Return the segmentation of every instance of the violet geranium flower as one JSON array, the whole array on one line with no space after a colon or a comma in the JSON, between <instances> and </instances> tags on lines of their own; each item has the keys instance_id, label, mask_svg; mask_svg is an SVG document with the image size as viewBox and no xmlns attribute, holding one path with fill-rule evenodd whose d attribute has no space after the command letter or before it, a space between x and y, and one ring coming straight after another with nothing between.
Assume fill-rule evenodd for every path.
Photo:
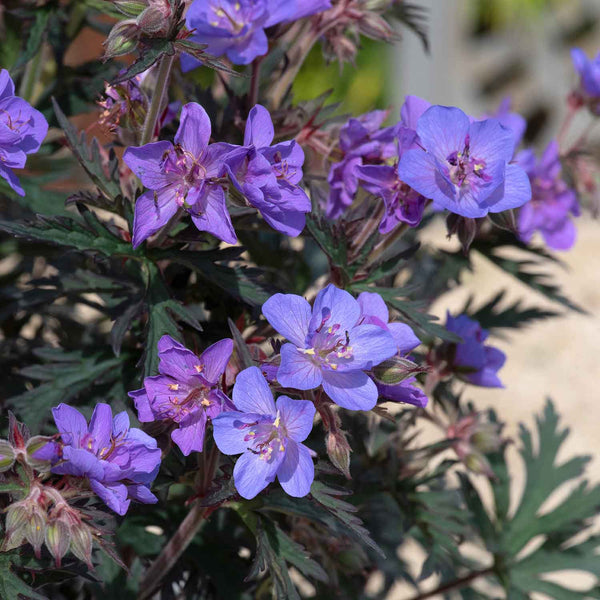
<instances>
[{"instance_id":1,"label":"violet geranium flower","mask_svg":"<svg viewBox=\"0 0 600 600\"><path fill-rule=\"evenodd\" d=\"M88 478L92 489L112 510L121 515L125 514L132 499L145 503L156 503L157 499L148 488L155 478L161 461L161 452L157 445L156 440L139 429L130 428L127 413L122 411L113 417L110 405L101 403L96 405L89 426L84 417L78 410L65 404L61 404L52 409L55 422L61 434L62 443L58 444L59 449L57 460L52 468L53 473Z\"/></svg>"},{"instance_id":2,"label":"violet geranium flower","mask_svg":"<svg viewBox=\"0 0 600 600\"><path fill-rule=\"evenodd\" d=\"M497 375L497 371L503 366L506 359L505 354L497 348L484 344L489 334L486 330L482 329L479 323L464 314L453 318L448 311L447 316L446 329L457 334L464 339L463 343L455 344L455 348L450 353L450 362L449 369L467 382L484 387L504 387L501 381Z\"/></svg>"},{"instance_id":3,"label":"violet geranium flower","mask_svg":"<svg viewBox=\"0 0 600 600\"><path fill-rule=\"evenodd\" d=\"M406 324L397 322L389 323L389 311L384 301L379 294L371 292L362 292L357 299L361 309L361 323L372 324L378 326L392 334L397 347L397 353L404 357L421 343L419 339L414 333L411 327ZM415 386L416 378L410 377L397 384L391 385L375 382L380 396L387 400L407 403L421 407L426 407L428 399L421 389Z\"/></svg>"},{"instance_id":4,"label":"violet geranium flower","mask_svg":"<svg viewBox=\"0 0 600 600\"><path fill-rule=\"evenodd\" d=\"M357 167L364 164L379 164L384 160L398 155L397 127L380 127L388 115L388 111L376 110L351 119L340 129L339 138L340 150L344 153L344 157L341 161L332 164L328 176L330 192L326 208L326 216L331 219L339 218L353 202L359 186Z\"/></svg>"},{"instance_id":5,"label":"violet geranium flower","mask_svg":"<svg viewBox=\"0 0 600 600\"><path fill-rule=\"evenodd\" d=\"M172 439L186 456L192 451L202 452L207 421L215 417L224 411L234 409L231 401L218 386L233 351L233 343L231 339L223 339L207 348L199 357L166 334L158 342L159 375L145 378L143 388L129 393L135 404L140 422L149 422L159 420L171 420L179 426L171 434Z\"/></svg>"},{"instance_id":6,"label":"violet geranium flower","mask_svg":"<svg viewBox=\"0 0 600 600\"><path fill-rule=\"evenodd\" d=\"M589 59L583 51L579 48L572 48L571 55L574 67L580 78L580 91L584 98L588 103L591 109L594 114L600 114L600 51L593 59Z\"/></svg>"},{"instance_id":7,"label":"violet geranium flower","mask_svg":"<svg viewBox=\"0 0 600 600\"><path fill-rule=\"evenodd\" d=\"M241 454L234 467L233 475L236 488L241 496L247 499L253 498L277 477L286 493L297 498L308 494L314 478L314 467L309 449L302 443L308 436L312 428L316 407L308 400L294 400L282 395L274 403L271 391L259 368L250 366L238 375L233 392L233 398L237 411L223 413L213 420L213 433L216 445L225 454L232 455Z\"/></svg>"},{"instance_id":8,"label":"violet geranium flower","mask_svg":"<svg viewBox=\"0 0 600 600\"><path fill-rule=\"evenodd\" d=\"M262 306L263 313L273 328L290 341L281 347L281 363L277 373L277 379L282 386L304 390L314 389L322 385L324 391L334 403L351 410L370 410L375 406L378 396L376 385L365 372L395 354L397 349L393 334L377 325L361 324L361 306L349 293L330 284L317 295L312 309L304 298L291 294L275 294Z\"/></svg>"},{"instance_id":9,"label":"violet geranium flower","mask_svg":"<svg viewBox=\"0 0 600 600\"><path fill-rule=\"evenodd\" d=\"M137 147L129 147L123 155L124 161L149 190L138 198L135 207L132 246L137 247L146 239L161 229L176 213L179 208L185 208L200 231L206 231L226 242L234 244L237 240L226 205L225 191L218 179L224 172L223 156L232 150L232 146L222 143L209 144L211 129L210 119L203 107L196 103L188 103L182 109L179 128L174 139L175 143L160 141Z\"/></svg>"},{"instance_id":10,"label":"violet geranium flower","mask_svg":"<svg viewBox=\"0 0 600 600\"><path fill-rule=\"evenodd\" d=\"M243 146L234 150L224 158L227 170L234 185L250 204L259 210L266 222L275 229L287 235L294 237L301 233L305 225L305 214L311 210L311 202L303 190L298 186L303 174L304 153L300 145L293 140L271 145L274 135L274 127L268 110L259 104L251 109L246 126Z\"/></svg>"},{"instance_id":11,"label":"violet geranium flower","mask_svg":"<svg viewBox=\"0 0 600 600\"><path fill-rule=\"evenodd\" d=\"M257 57L267 54L269 42L264 29L283 22L289 22L315 14L331 8L331 0L194 0L188 10L186 17L186 23L189 30L195 30L190 38L198 43L207 44L206 52L215 56L226 55L233 64L249 64ZM185 54L182 58L183 71L187 71L200 65L199 61Z\"/></svg>"},{"instance_id":12,"label":"violet geranium flower","mask_svg":"<svg viewBox=\"0 0 600 600\"><path fill-rule=\"evenodd\" d=\"M537 165L533 151L525 150L517 155L517 161L526 171L530 179L532 187L532 199L520 209L518 218L519 238L526 243L529 243L535 231L539 231L548 247L557 250L567 250L574 245L576 237L576 228L570 215L579 216L580 212L579 205L575 191L568 187L560 175L561 167L558 143L553 140L547 147Z\"/></svg>"},{"instance_id":13,"label":"violet geranium flower","mask_svg":"<svg viewBox=\"0 0 600 600\"><path fill-rule=\"evenodd\" d=\"M14 84L7 70L3 69L0 72L0 177L6 180L12 189L21 196L25 196L25 193L12 169L24 169L28 154L37 152L48 131L48 125L46 120L40 112L35 109L25 100L15 95Z\"/></svg>"},{"instance_id":14,"label":"violet geranium flower","mask_svg":"<svg viewBox=\"0 0 600 600\"><path fill-rule=\"evenodd\" d=\"M526 174L518 165L510 164L514 150L514 134L493 118L471 123L469 117L456 107L432 106L420 117L417 124L417 132L422 148L405 151L399 161L399 175L401 180L425 197L434 200L434 207L447 209L457 214L470 218L484 217L488 212L498 212L521 206L531 199L531 188Z\"/></svg>"}]
</instances>

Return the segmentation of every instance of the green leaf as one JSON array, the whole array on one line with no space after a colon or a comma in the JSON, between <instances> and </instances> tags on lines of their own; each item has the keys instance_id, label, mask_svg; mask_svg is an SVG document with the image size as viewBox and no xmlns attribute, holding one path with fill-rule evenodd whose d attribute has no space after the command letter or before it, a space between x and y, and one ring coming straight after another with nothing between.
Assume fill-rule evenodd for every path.
<instances>
[{"instance_id":1,"label":"green leaf","mask_svg":"<svg viewBox=\"0 0 600 600\"><path fill-rule=\"evenodd\" d=\"M260 272L256 269L219 264L220 261L226 262L231 260L231 254L226 251L216 251L196 252L170 251L154 251L149 254L154 260L169 259L176 263L184 265L193 270L204 280L220 288L232 296L252 306L261 306L271 296L271 292L260 278ZM232 250L238 253L240 248L233 248Z\"/></svg>"},{"instance_id":2,"label":"green leaf","mask_svg":"<svg viewBox=\"0 0 600 600\"><path fill-rule=\"evenodd\" d=\"M119 73L117 77L113 79L112 84L113 85L126 81L144 72L161 59L165 55L171 56L175 51L173 44L170 40L162 39L145 40L144 49L140 56L123 72Z\"/></svg>"},{"instance_id":3,"label":"green leaf","mask_svg":"<svg viewBox=\"0 0 600 600\"><path fill-rule=\"evenodd\" d=\"M38 51L45 37L51 18L55 12L55 8L42 6L35 9L35 19L31 27L27 33L25 48L24 52L20 56L14 68L18 68L24 65L33 58Z\"/></svg>"},{"instance_id":4,"label":"green leaf","mask_svg":"<svg viewBox=\"0 0 600 600\"><path fill-rule=\"evenodd\" d=\"M100 380L113 380L120 377L121 365L130 358L124 355L120 357L108 356L104 353L85 354L81 351L67 352L54 348L44 348L35 351L36 355L48 362L23 368L20 373L23 377L44 382L42 384L17 396L8 399L9 404L14 406L19 415L32 429L49 416L50 408L62 402L69 403Z\"/></svg>"},{"instance_id":5,"label":"green leaf","mask_svg":"<svg viewBox=\"0 0 600 600\"><path fill-rule=\"evenodd\" d=\"M144 378L158 373L158 342L162 336L168 335L181 341L180 329L176 321L182 321L198 331L202 331L202 327L196 318L181 304L172 298L156 266L148 265L150 282L148 289L146 301L148 309L148 321L146 329L146 339L143 359L144 367Z\"/></svg>"},{"instance_id":6,"label":"green leaf","mask_svg":"<svg viewBox=\"0 0 600 600\"><path fill-rule=\"evenodd\" d=\"M115 154L111 151L108 164L108 173L104 173L103 162L100 152L100 147L95 137L88 147L85 132L78 135L76 130L61 110L54 97L52 101L57 119L64 132L70 147L76 158L96 186L109 200L114 201L122 195L119 180L119 164Z\"/></svg>"},{"instance_id":7,"label":"green leaf","mask_svg":"<svg viewBox=\"0 0 600 600\"><path fill-rule=\"evenodd\" d=\"M459 313L468 313L470 317L478 321L484 329L519 328L530 324L535 321L542 320L559 315L558 312L542 309L534 307L530 308L522 308L522 301L517 301L505 308L502 309L498 306L503 302L506 292L502 290L486 303L475 311L471 310L471 306L474 298L470 297L465 306Z\"/></svg>"},{"instance_id":8,"label":"green leaf","mask_svg":"<svg viewBox=\"0 0 600 600\"><path fill-rule=\"evenodd\" d=\"M93 229L70 217L46 217L39 215L32 221L0 221L0 229L19 238L46 243L53 245L70 247L82 251L96 252L109 257L117 255L126 256L139 256L140 254L134 251L129 243L116 237L100 225Z\"/></svg>"},{"instance_id":9,"label":"green leaf","mask_svg":"<svg viewBox=\"0 0 600 600\"><path fill-rule=\"evenodd\" d=\"M49 600L34 590L22 580L13 572L12 567L15 556L15 552L0 552L0 598L3 600L21 600L25 599L32 600Z\"/></svg>"}]
</instances>

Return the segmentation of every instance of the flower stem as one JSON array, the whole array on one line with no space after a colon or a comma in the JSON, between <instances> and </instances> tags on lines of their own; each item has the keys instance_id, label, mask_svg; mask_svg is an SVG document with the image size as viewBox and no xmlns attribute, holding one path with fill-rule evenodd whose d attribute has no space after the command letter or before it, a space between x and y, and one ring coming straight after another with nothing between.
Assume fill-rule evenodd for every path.
<instances>
[{"instance_id":1,"label":"flower stem","mask_svg":"<svg viewBox=\"0 0 600 600\"><path fill-rule=\"evenodd\" d=\"M140 590L137 600L147 600L154 594L164 578L177 562L201 528L212 508L202 506L196 499L190 511L180 525L176 532L147 571L145 576L140 585ZM198 491L200 496L206 493L212 482L219 459L220 454L216 445L214 443L206 457L206 450L202 453L203 458L200 476L200 485Z\"/></svg>"},{"instance_id":2,"label":"flower stem","mask_svg":"<svg viewBox=\"0 0 600 600\"><path fill-rule=\"evenodd\" d=\"M250 84L249 97L249 102L250 108L254 107L257 104L259 95L260 71L260 67L264 57L258 57L253 60L252 66L252 75Z\"/></svg>"},{"instance_id":3,"label":"flower stem","mask_svg":"<svg viewBox=\"0 0 600 600\"><path fill-rule=\"evenodd\" d=\"M145 145L152 141L163 102L168 87L171 71L176 54L174 52L172 55L164 54L160 61L156 85L146 117L140 141L140 145Z\"/></svg>"},{"instance_id":4,"label":"flower stem","mask_svg":"<svg viewBox=\"0 0 600 600\"><path fill-rule=\"evenodd\" d=\"M428 592L423 592L412 598L409 600L424 600L456 590L461 589L480 577L488 575L493 573L493 567L489 567L484 569L473 572L461 578L458 578L435 589Z\"/></svg>"},{"instance_id":5,"label":"flower stem","mask_svg":"<svg viewBox=\"0 0 600 600\"><path fill-rule=\"evenodd\" d=\"M201 528L205 520L204 518L207 508L202 506L196 501L174 535L163 549L158 557L150 567L140 585L140 592L138 595L138 600L146 600L153 595L164 577L176 563Z\"/></svg>"},{"instance_id":6,"label":"flower stem","mask_svg":"<svg viewBox=\"0 0 600 600\"><path fill-rule=\"evenodd\" d=\"M408 228L407 223L400 223L394 231L386 235L375 247L369 256L368 265L373 265L385 252L389 248L399 239L400 239Z\"/></svg>"},{"instance_id":7,"label":"flower stem","mask_svg":"<svg viewBox=\"0 0 600 600\"><path fill-rule=\"evenodd\" d=\"M45 48L43 44L38 51L26 65L23 77L20 84L19 91L19 96L27 100L30 104L35 105L36 98L34 98L35 87L39 80L43 65L42 57L43 56Z\"/></svg>"}]
</instances>

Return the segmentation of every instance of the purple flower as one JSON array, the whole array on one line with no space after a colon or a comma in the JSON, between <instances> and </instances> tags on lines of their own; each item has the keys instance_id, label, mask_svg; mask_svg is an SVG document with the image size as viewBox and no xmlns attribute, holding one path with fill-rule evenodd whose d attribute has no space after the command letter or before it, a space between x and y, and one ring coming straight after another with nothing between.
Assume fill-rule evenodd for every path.
<instances>
[{"instance_id":1,"label":"purple flower","mask_svg":"<svg viewBox=\"0 0 600 600\"><path fill-rule=\"evenodd\" d=\"M457 334L464 339L463 343L452 345L454 351L451 357L449 368L467 382L484 387L504 387L497 375L497 371L503 366L506 358L504 353L498 349L484 344L489 335L487 331L482 329L479 323L464 314L453 318L448 311L447 316L446 329Z\"/></svg>"},{"instance_id":2,"label":"purple flower","mask_svg":"<svg viewBox=\"0 0 600 600\"><path fill-rule=\"evenodd\" d=\"M524 242L529 243L535 231L540 231L547 246L556 250L566 250L572 247L576 238L576 229L570 215L579 216L580 212L578 201L575 191L568 187L560 176L561 168L558 143L553 140L547 147L537 165L533 151L527 150L520 153L517 160L527 173L530 179L532 188L532 199L520 209L518 220L519 230L519 238Z\"/></svg>"},{"instance_id":3,"label":"purple flower","mask_svg":"<svg viewBox=\"0 0 600 600\"><path fill-rule=\"evenodd\" d=\"M300 296L289 294L275 294L263 306L263 313L273 328L290 341L281 347L281 363L277 373L277 379L282 386L304 390L314 389L321 385L324 391L336 404L351 410L369 410L375 406L378 397L376 385L365 372L395 354L397 350L393 335L378 325L360 323L362 318L360 305L348 292L341 290L330 284L317 295L312 310L308 302Z\"/></svg>"},{"instance_id":4,"label":"purple flower","mask_svg":"<svg viewBox=\"0 0 600 600\"><path fill-rule=\"evenodd\" d=\"M574 67L580 78L580 86L585 95L591 99L596 99L600 100L600 51L594 59L589 59L581 49L574 47L571 51L571 55Z\"/></svg>"},{"instance_id":5,"label":"purple flower","mask_svg":"<svg viewBox=\"0 0 600 600\"><path fill-rule=\"evenodd\" d=\"M399 175L401 180L425 197L433 200L435 206L469 218L483 217L489 212L498 212L521 206L531 198L531 188L526 174L518 165L508 163L512 159L514 148L514 137L512 132L493 119L470 123L469 117L457 108L438 106L432 106L419 118L416 131L422 148L404 151L399 164Z\"/></svg>"},{"instance_id":6,"label":"purple flower","mask_svg":"<svg viewBox=\"0 0 600 600\"><path fill-rule=\"evenodd\" d=\"M195 0L191 5L186 16L187 29L195 30L191 39L199 43L207 44L206 52L215 56L225 55L235 64L250 64L256 57L265 55L268 51L269 43L264 29L280 23L294 21L323 11L331 8L330 0ZM182 58L183 71L187 71L199 66L200 62L185 54Z\"/></svg>"},{"instance_id":7,"label":"purple flower","mask_svg":"<svg viewBox=\"0 0 600 600\"><path fill-rule=\"evenodd\" d=\"M391 333L395 341L398 353L403 356L409 353L421 343L409 325L401 323L389 323L389 311L384 301L379 294L370 292L363 292L357 297L361 310L361 323L375 325ZM377 389L380 396L388 400L408 403L416 406L425 407L428 402L427 396L418 388L413 385L416 381L416 377L410 377L395 385L388 385L376 382Z\"/></svg>"},{"instance_id":8,"label":"purple flower","mask_svg":"<svg viewBox=\"0 0 600 600\"><path fill-rule=\"evenodd\" d=\"M154 439L139 429L130 428L129 419L126 412L119 413L113 418L110 406L101 402L96 407L89 424L78 410L63 403L51 410L62 439L62 449L60 458L52 468L53 473L88 478L92 489L112 510L121 515L125 514L132 499L145 503L154 503L158 500L151 492L149 486L155 478L161 461L161 452Z\"/></svg>"},{"instance_id":9,"label":"purple flower","mask_svg":"<svg viewBox=\"0 0 600 600\"><path fill-rule=\"evenodd\" d=\"M250 111L246 126L243 146L233 151L225 157L226 168L235 187L262 215L267 223L276 230L293 237L301 233L305 225L305 214L311 210L311 201L298 185L303 176L304 151L294 140L271 145L274 135L274 127L268 110L259 104Z\"/></svg>"},{"instance_id":10,"label":"purple flower","mask_svg":"<svg viewBox=\"0 0 600 600\"><path fill-rule=\"evenodd\" d=\"M342 160L331 165L328 177L330 192L326 208L326 214L328 218L333 219L339 218L352 203L358 189L358 180L356 168L364 163L378 163L383 160L397 155L397 148L396 127L380 128L389 113L387 111L377 110L349 120L341 129L339 135L339 144L344 156Z\"/></svg>"},{"instance_id":11,"label":"purple flower","mask_svg":"<svg viewBox=\"0 0 600 600\"><path fill-rule=\"evenodd\" d=\"M287 494L296 497L302 497L308 494L314 478L314 467L309 449L302 443L308 436L312 428L316 408L310 401L290 399L286 396L280 396L275 403L268 384L257 367L249 367L238 375L233 392L233 398L237 411L224 413L213 419L213 435L218 448L225 454L232 455L241 454L234 467L233 475L236 488L241 496L247 499L253 498L277 478Z\"/></svg>"},{"instance_id":12,"label":"purple flower","mask_svg":"<svg viewBox=\"0 0 600 600\"><path fill-rule=\"evenodd\" d=\"M432 106L429 102L419 97L411 95L407 95L400 111L401 119L399 125L400 148L404 151L413 148L418 148L419 139L416 131L419 118Z\"/></svg>"},{"instance_id":13,"label":"purple flower","mask_svg":"<svg viewBox=\"0 0 600 600\"><path fill-rule=\"evenodd\" d=\"M42 114L31 106L27 101L15 95L14 84L7 70L3 69L0 72L0 177L6 180L12 189L21 196L26 196L24 191L12 169L20 169L25 167L27 155L38 151L42 142L48 132L48 125Z\"/></svg>"},{"instance_id":14,"label":"purple flower","mask_svg":"<svg viewBox=\"0 0 600 600\"><path fill-rule=\"evenodd\" d=\"M386 234L393 230L401 221L412 227L416 226L421 222L427 199L402 181L399 177L397 167L386 165L365 165L356 167L354 171L357 177L363 182L362 186L371 194L381 197L385 204L385 211L379 227L379 233Z\"/></svg>"},{"instance_id":15,"label":"purple flower","mask_svg":"<svg viewBox=\"0 0 600 600\"><path fill-rule=\"evenodd\" d=\"M149 422L159 420L172 420L179 426L171 434L172 439L186 456L192 451L202 452L207 419L212 419L225 410L232 410L233 406L230 399L220 390L219 384L233 351L233 343L231 339L223 339L209 347L199 357L166 334L158 342L159 360L159 375L145 378L143 388L129 393L135 404L140 422Z\"/></svg>"},{"instance_id":16,"label":"purple flower","mask_svg":"<svg viewBox=\"0 0 600 600\"><path fill-rule=\"evenodd\" d=\"M133 244L134 248L163 227L176 213L179 208L185 208L200 231L206 231L226 242L234 244L237 240L226 205L225 192L218 179L224 172L223 156L232 150L232 146L223 143L209 144L211 125L205 110L198 103L188 103L182 109L179 128L175 136L174 144L167 141L159 141L139 147L129 147L122 158L149 190L140 196L136 201L133 229Z\"/></svg>"}]
</instances>

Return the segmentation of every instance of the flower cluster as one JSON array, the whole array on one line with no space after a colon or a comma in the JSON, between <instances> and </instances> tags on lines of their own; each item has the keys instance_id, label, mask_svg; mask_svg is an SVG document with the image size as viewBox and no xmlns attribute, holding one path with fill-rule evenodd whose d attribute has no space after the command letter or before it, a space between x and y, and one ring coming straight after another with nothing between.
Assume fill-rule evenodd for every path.
<instances>
[{"instance_id":1,"label":"flower cluster","mask_svg":"<svg viewBox=\"0 0 600 600\"><path fill-rule=\"evenodd\" d=\"M537 163L533 150L523 150L517 157L517 161L527 173L530 179L532 188L532 199L520 209L518 223L520 240L529 243L535 231L539 231L548 247L557 250L566 250L572 247L576 238L576 229L571 216L579 216L580 212L578 199L575 191L570 188L561 177L561 166L558 143L552 140Z\"/></svg>"},{"instance_id":2,"label":"flower cluster","mask_svg":"<svg viewBox=\"0 0 600 600\"><path fill-rule=\"evenodd\" d=\"M42 114L31 106L27 101L15 95L15 86L8 72L4 68L0 72L0 177L6 180L13 190L19 195L24 196L24 191L12 169L21 169L25 167L27 155L37 152L48 131L48 124Z\"/></svg>"},{"instance_id":3,"label":"flower cluster","mask_svg":"<svg viewBox=\"0 0 600 600\"><path fill-rule=\"evenodd\" d=\"M52 473L88 478L91 488L112 510L121 515L125 514L132 499L145 503L156 503L157 499L148 488L157 475L161 460L161 452L155 440L139 429L130 428L128 415L125 411L113 416L109 405L100 403L96 407L88 425L83 415L73 407L62 404L53 409L54 419L62 440L43 449L44 455L52 459Z\"/></svg>"},{"instance_id":4,"label":"flower cluster","mask_svg":"<svg viewBox=\"0 0 600 600\"><path fill-rule=\"evenodd\" d=\"M255 58L265 55L269 49L269 42L264 30L277 24L295 21L323 11L331 7L330 0L287 0L283 3L279 0L194 0L187 11L186 20L188 29L192 31L191 39L203 44L207 44L206 51L215 56L226 55L232 63L243 65L251 63ZM182 69L188 72L202 63L185 54L182 58Z\"/></svg>"},{"instance_id":5,"label":"flower cluster","mask_svg":"<svg viewBox=\"0 0 600 600\"><path fill-rule=\"evenodd\" d=\"M268 111L261 106L254 107L249 116L243 146L220 143L209 144L212 125L206 112L198 103L188 103L182 109L179 128L173 142L160 141L137 147L129 147L122 158L148 189L136 202L133 229L133 246L136 247L167 224L180 209L186 210L199 231L205 231L228 243L235 243L237 239L226 204L227 173L235 187L252 206L256 207L271 226L289 235L298 235L305 226L305 213L310 210L310 201L298 184L302 178L303 150L294 140L272 145L273 127Z\"/></svg>"}]
</instances>

